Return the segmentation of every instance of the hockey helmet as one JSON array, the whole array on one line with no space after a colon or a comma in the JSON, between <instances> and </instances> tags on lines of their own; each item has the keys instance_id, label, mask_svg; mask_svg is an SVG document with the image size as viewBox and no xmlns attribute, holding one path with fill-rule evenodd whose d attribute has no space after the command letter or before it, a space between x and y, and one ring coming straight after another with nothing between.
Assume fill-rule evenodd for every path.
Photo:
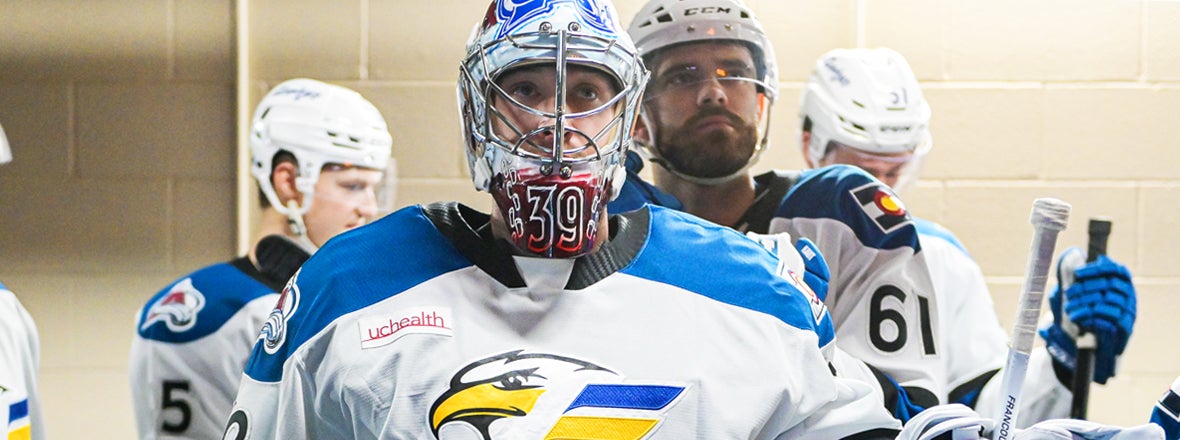
<instances>
[{"instance_id":1,"label":"hockey helmet","mask_svg":"<svg viewBox=\"0 0 1180 440\"><path fill-rule=\"evenodd\" d=\"M751 155L744 166L725 176L715 177L693 176L678 170L662 157L656 145L640 145L652 160L684 179L703 184L723 183L739 176L756 163L768 145L769 113L778 92L778 69L772 43L754 13L740 0L651 0L643 6L633 19L628 31L649 68L655 68L662 50L681 45L704 42L737 42L748 48L754 63L754 76L724 76L719 73L710 72L701 76L700 81L753 81L766 101L761 107L759 135ZM646 99L654 98L660 92L649 87ZM653 135L657 127L648 120L646 125Z\"/></svg>"},{"instance_id":2,"label":"hockey helmet","mask_svg":"<svg viewBox=\"0 0 1180 440\"><path fill-rule=\"evenodd\" d=\"M474 26L461 67L457 90L458 104L467 159L475 189L490 192L510 231L513 244L525 254L557 258L573 258L592 250L599 222L607 202L616 196L625 179L624 157L631 144L631 132L647 75L629 37L622 30L610 0L551 0L524 2L497 0L490 4L483 20ZM525 102L516 86L498 84L501 79L522 69L543 69L554 73L555 81L535 84L529 92L552 97L541 102ZM608 76L609 84L590 109L576 104L583 96L570 75L578 71ZM587 131L588 121L610 119L598 129ZM528 123L512 115L527 115Z\"/></svg>"},{"instance_id":3,"label":"hockey helmet","mask_svg":"<svg viewBox=\"0 0 1180 440\"><path fill-rule=\"evenodd\" d=\"M300 78L283 82L271 89L258 105L253 116L249 141L251 153L251 171L266 198L276 210L296 220L310 209L316 185L324 165L337 164L385 171L391 159L392 139L383 116L373 104L353 90L311 79ZM304 195L302 206L282 204L274 190L271 178L275 158L281 151L291 154L298 163L297 189Z\"/></svg>"},{"instance_id":4,"label":"hockey helmet","mask_svg":"<svg viewBox=\"0 0 1180 440\"><path fill-rule=\"evenodd\" d=\"M894 187L903 187L914 179L922 160L933 145L929 125L931 110L907 61L896 51L886 48L870 49L834 49L818 59L801 96L800 117L803 124L810 123L810 142L803 146L811 166L820 166L833 148L845 147L886 160L906 162Z\"/></svg>"}]
</instances>

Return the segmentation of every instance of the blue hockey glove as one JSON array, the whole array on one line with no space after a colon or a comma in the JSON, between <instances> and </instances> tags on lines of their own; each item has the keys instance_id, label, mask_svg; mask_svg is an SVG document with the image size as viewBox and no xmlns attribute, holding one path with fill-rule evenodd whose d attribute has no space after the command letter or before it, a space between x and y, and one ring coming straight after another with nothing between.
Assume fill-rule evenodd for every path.
<instances>
[{"instance_id":1,"label":"blue hockey glove","mask_svg":"<svg viewBox=\"0 0 1180 440\"><path fill-rule=\"evenodd\" d=\"M1052 323L1041 328L1039 333L1046 341L1048 350L1056 362L1071 370L1075 368L1077 350L1075 340L1081 332L1093 333L1098 341L1098 347L1095 353L1094 381L1103 384L1116 373L1116 362L1128 343L1136 316L1136 295L1129 271L1122 265L1103 255L1093 262L1086 264L1084 250L1075 247L1066 250L1059 259L1057 273L1058 285L1049 296L1050 309L1053 315Z\"/></svg>"},{"instance_id":2,"label":"blue hockey glove","mask_svg":"<svg viewBox=\"0 0 1180 440\"><path fill-rule=\"evenodd\" d=\"M788 233L762 234L747 231L746 237L760 244L780 259L780 274L785 275L784 268L788 269L797 274L802 274L801 281L809 287L821 301L826 299L830 277L829 267L816 244L807 238L800 238L793 245L790 241L791 237Z\"/></svg>"},{"instance_id":3,"label":"blue hockey glove","mask_svg":"<svg viewBox=\"0 0 1180 440\"><path fill-rule=\"evenodd\" d=\"M795 244L796 249L804 261L804 282L811 288L821 301L826 301L826 297L830 279L830 272L829 267L826 262L815 243L806 238L800 238Z\"/></svg>"}]
</instances>

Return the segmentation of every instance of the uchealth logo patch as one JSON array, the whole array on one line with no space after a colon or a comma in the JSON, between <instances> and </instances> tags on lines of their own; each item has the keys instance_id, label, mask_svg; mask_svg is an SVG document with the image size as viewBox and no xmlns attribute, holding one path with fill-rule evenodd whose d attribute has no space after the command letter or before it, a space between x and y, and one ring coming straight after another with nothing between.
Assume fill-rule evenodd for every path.
<instances>
[{"instance_id":1,"label":"uchealth logo patch","mask_svg":"<svg viewBox=\"0 0 1180 440\"><path fill-rule=\"evenodd\" d=\"M170 331L177 332L186 331L194 327L197 321L198 312L203 309L206 301L202 293L193 286L191 278L186 278L176 284L164 295L150 306L140 330L144 330L158 322L164 322Z\"/></svg>"},{"instance_id":2,"label":"uchealth logo patch","mask_svg":"<svg viewBox=\"0 0 1180 440\"><path fill-rule=\"evenodd\" d=\"M431 334L445 336L453 336L452 319L451 309L444 307L417 307L402 310L392 314L376 317L367 317L359 320L359 331L362 349L376 348L389 344L406 335L413 334Z\"/></svg>"},{"instance_id":3,"label":"uchealth logo patch","mask_svg":"<svg viewBox=\"0 0 1180 440\"><path fill-rule=\"evenodd\" d=\"M888 233L910 222L911 218L900 198L889 188L883 184L874 182L849 191L858 202L865 213L883 232Z\"/></svg>"},{"instance_id":4,"label":"uchealth logo patch","mask_svg":"<svg viewBox=\"0 0 1180 440\"><path fill-rule=\"evenodd\" d=\"M297 271L288 282L284 288L279 299L261 328L259 337L264 343L264 351L270 354L275 354L284 343L286 339L288 321L298 308L301 294L296 283L300 271Z\"/></svg>"}]
</instances>

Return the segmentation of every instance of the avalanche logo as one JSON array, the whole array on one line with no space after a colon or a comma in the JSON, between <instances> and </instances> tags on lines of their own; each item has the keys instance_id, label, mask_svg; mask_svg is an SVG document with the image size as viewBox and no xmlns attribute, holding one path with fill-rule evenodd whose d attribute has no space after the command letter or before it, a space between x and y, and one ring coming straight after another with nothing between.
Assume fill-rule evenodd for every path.
<instances>
[{"instance_id":1,"label":"avalanche logo","mask_svg":"<svg viewBox=\"0 0 1180 440\"><path fill-rule=\"evenodd\" d=\"M901 201L892 190L882 184L873 182L850 191L859 203L866 214L883 232L888 233L910 222L911 218Z\"/></svg>"},{"instance_id":2,"label":"avalanche logo","mask_svg":"<svg viewBox=\"0 0 1180 440\"><path fill-rule=\"evenodd\" d=\"M498 23L504 23L496 35L497 38L502 38L517 29L522 27L538 16L552 11L555 5L561 3L574 3L581 22L587 24L593 28L609 34L615 34L616 21L611 7L596 0L504 0L495 4L494 16L491 9L485 19L483 25L484 29Z\"/></svg>"},{"instance_id":3,"label":"avalanche logo","mask_svg":"<svg viewBox=\"0 0 1180 440\"><path fill-rule=\"evenodd\" d=\"M206 301L202 293L193 286L191 278L186 278L172 287L169 292L156 301L148 308L144 322L140 328L141 332L157 322L164 322L170 331L181 332L189 330L196 324L198 312L203 309Z\"/></svg>"},{"instance_id":4,"label":"avalanche logo","mask_svg":"<svg viewBox=\"0 0 1180 440\"><path fill-rule=\"evenodd\" d=\"M634 440L647 439L662 421L665 413L679 402L687 386L671 384L641 384L625 382L617 373L586 361L545 353L528 353L518 350L476 361L464 367L452 377L449 389L436 400L431 408L429 421L436 440L467 439L496 440L500 439L539 438L548 440L569 439Z\"/></svg>"},{"instance_id":5,"label":"avalanche logo","mask_svg":"<svg viewBox=\"0 0 1180 440\"><path fill-rule=\"evenodd\" d=\"M292 314L297 310L301 296L296 282L300 271L296 271L284 288L279 299L274 308L261 328L259 337L263 342L265 352L274 355L285 342L287 331L287 323Z\"/></svg>"},{"instance_id":6,"label":"avalanche logo","mask_svg":"<svg viewBox=\"0 0 1180 440\"><path fill-rule=\"evenodd\" d=\"M29 416L28 399L22 395L16 396L17 393L13 390L0 386L0 423L3 423L3 429L0 433L4 434L4 439L13 440L27 440L31 438L31 422Z\"/></svg>"}]
</instances>

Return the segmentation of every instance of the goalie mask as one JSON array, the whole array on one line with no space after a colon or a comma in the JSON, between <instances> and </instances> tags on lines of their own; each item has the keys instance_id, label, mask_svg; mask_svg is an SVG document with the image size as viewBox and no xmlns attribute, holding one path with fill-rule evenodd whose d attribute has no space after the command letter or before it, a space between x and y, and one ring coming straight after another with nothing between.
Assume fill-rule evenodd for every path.
<instances>
[{"instance_id":1,"label":"goalie mask","mask_svg":"<svg viewBox=\"0 0 1180 440\"><path fill-rule=\"evenodd\" d=\"M624 161L646 74L627 35L621 32L613 6L604 0L546 0L525 2L497 0L490 5L483 21L474 28L460 71L457 92L467 158L475 188L490 193L507 227L512 244L525 255L568 259L589 253L597 241L598 227L607 203L616 196L625 179Z\"/></svg>"},{"instance_id":2,"label":"goalie mask","mask_svg":"<svg viewBox=\"0 0 1180 440\"><path fill-rule=\"evenodd\" d=\"M931 110L908 63L898 52L887 48L872 49L839 49L828 52L817 60L801 98L800 115L805 130L810 129L810 142L803 147L811 166L821 166L833 163L846 163L860 166L900 191L915 179L922 160L932 145L929 123Z\"/></svg>"},{"instance_id":3,"label":"goalie mask","mask_svg":"<svg viewBox=\"0 0 1180 440\"><path fill-rule=\"evenodd\" d=\"M385 121L376 107L358 93L346 88L310 79L292 79L275 86L261 101L254 112L249 141L252 159L251 171L268 201L277 211L287 216L294 232L301 240L308 242L303 216L310 210L315 193L315 187L324 166L330 164L379 170L384 171L383 184L396 179L394 170L387 170L391 161L392 140ZM284 152L292 155L298 163L298 176L295 181L296 188L304 195L302 207L293 200L284 205L276 194L271 177L276 156Z\"/></svg>"},{"instance_id":4,"label":"goalie mask","mask_svg":"<svg viewBox=\"0 0 1180 440\"><path fill-rule=\"evenodd\" d=\"M777 93L777 66L773 47L763 28L750 9L740 0L651 0L643 6L632 21L628 30L649 69L662 69L660 56L670 49L697 43L734 43L748 49L753 65L693 65L675 66L667 72L657 72L647 87L643 117L649 133L649 140L640 144L651 160L682 179L699 184L710 185L722 184L742 175L757 162L768 145L769 114ZM680 157L689 154L676 146L661 145L659 140L672 138L661 137L652 115L652 101L662 94L678 89L697 88L716 81L728 90L752 86L758 95L758 112L747 140L740 148L748 151L748 156L715 170L695 170L687 163L700 158ZM725 148L713 144L709 149ZM708 51L716 48L701 48Z\"/></svg>"}]
</instances>

